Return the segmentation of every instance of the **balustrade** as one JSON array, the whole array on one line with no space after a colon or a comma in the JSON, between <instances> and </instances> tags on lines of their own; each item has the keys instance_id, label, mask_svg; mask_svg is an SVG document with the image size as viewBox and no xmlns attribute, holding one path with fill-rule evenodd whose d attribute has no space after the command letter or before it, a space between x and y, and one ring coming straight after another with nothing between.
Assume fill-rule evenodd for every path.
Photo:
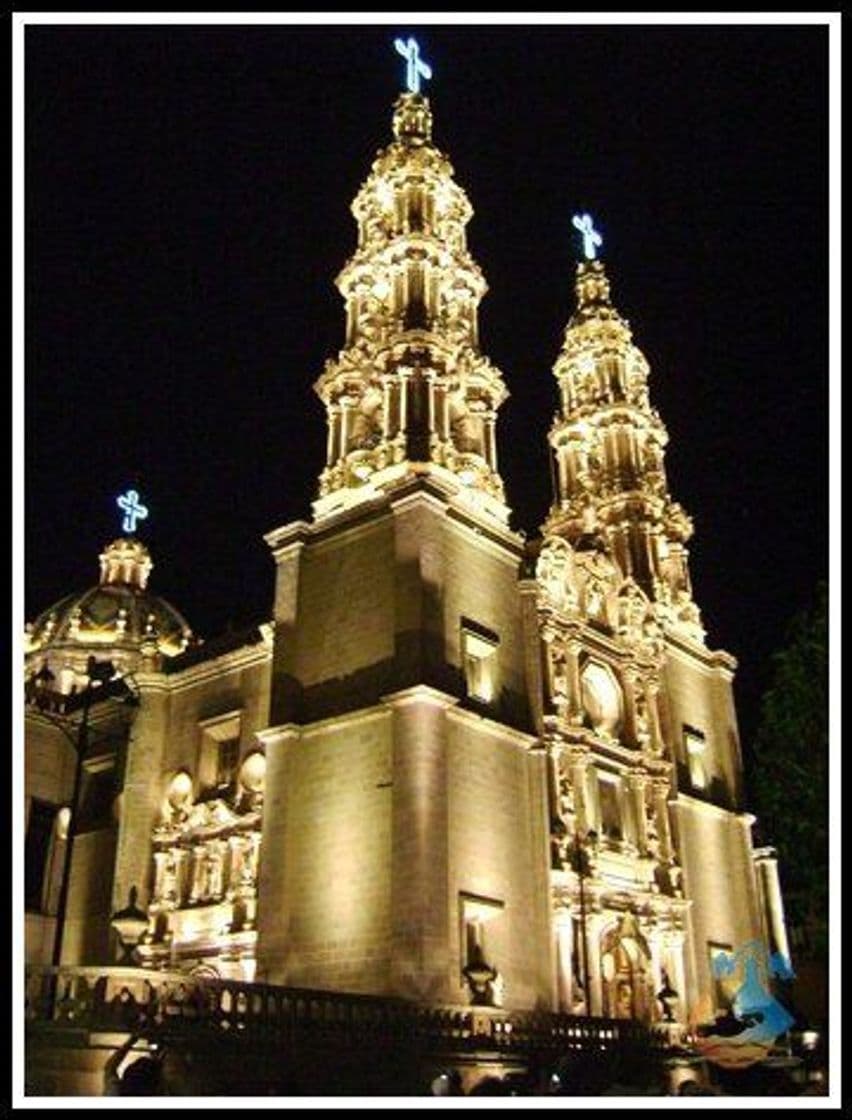
<instances>
[{"instance_id":1,"label":"balustrade","mask_svg":"<svg viewBox=\"0 0 852 1120\"><path fill-rule=\"evenodd\" d=\"M496 1009L421 1006L404 1000L364 995L292 989L262 984L139 969L74 967L46 968L27 969L25 992L27 1021L95 1030L139 1030L149 1026L172 1034L191 1031L240 1032L283 1042L296 1037L329 1043L364 1045L365 1041L392 1044L412 1042L439 1050L551 1051L650 1044L650 1037L644 1027L632 1021L574 1016L570 1014Z\"/></svg>"}]
</instances>

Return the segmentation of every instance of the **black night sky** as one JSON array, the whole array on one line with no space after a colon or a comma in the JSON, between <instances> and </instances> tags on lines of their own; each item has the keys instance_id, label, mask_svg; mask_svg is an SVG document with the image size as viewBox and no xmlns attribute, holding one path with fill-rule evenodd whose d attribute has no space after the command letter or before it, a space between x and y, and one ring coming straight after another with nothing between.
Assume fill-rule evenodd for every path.
<instances>
[{"instance_id":1,"label":"black night sky","mask_svg":"<svg viewBox=\"0 0 852 1120\"><path fill-rule=\"evenodd\" d=\"M768 658L828 567L827 28L786 26L395 26L28 26L25 38L26 95L25 614L29 620L64 594L96 583L99 550L121 532L115 495L134 484L152 513L139 532L155 559L151 588L175 603L203 638L271 616L274 568L261 534L295 518L308 518L325 447L324 415L311 384L343 343L344 315L334 278L356 245L350 205L377 149L390 141L391 106L403 82L404 61L393 50L394 35L414 33L435 73L429 86L435 141L449 155L475 210L468 243L491 288L481 307L481 348L503 372L512 395L499 416L498 449L515 527L534 535L551 501L545 437L557 399L551 370L573 302L574 212L587 208L598 220L614 297L651 365L651 397L670 433L666 465L672 493L695 519L690 568L710 643L740 658L737 691L744 744L754 730L757 696L768 681Z\"/></svg>"}]
</instances>

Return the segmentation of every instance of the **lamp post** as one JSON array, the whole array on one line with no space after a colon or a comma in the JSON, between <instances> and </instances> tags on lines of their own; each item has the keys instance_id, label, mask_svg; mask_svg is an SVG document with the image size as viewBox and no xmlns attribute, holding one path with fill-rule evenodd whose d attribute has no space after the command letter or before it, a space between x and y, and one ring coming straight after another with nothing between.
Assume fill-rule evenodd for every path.
<instances>
[{"instance_id":1,"label":"lamp post","mask_svg":"<svg viewBox=\"0 0 852 1120\"><path fill-rule=\"evenodd\" d=\"M579 888L581 940L583 963L583 979L585 994L586 1016L591 1015L590 980L588 957L588 943L585 896L585 881L590 873L590 863L586 845L594 846L597 841L597 833L593 830L589 830L583 838L579 831L575 832L572 844L570 848L570 861L572 869L578 876Z\"/></svg>"},{"instance_id":2,"label":"lamp post","mask_svg":"<svg viewBox=\"0 0 852 1120\"><path fill-rule=\"evenodd\" d=\"M98 690L117 676L112 661L99 661L91 655L87 663L87 682L81 694L80 719L75 736L69 729L66 720L57 717L56 695L51 687L55 677L45 665L33 678L33 688L27 697L52 724L60 729L72 745L75 753L74 777L70 805L70 816L67 833L57 909L52 961L54 967L61 965L62 947L67 910L74 839L77 833L79 805L85 756L89 746L89 720L92 703ZM64 697L60 710L63 716L68 716L68 697Z\"/></svg>"},{"instance_id":3,"label":"lamp post","mask_svg":"<svg viewBox=\"0 0 852 1120\"><path fill-rule=\"evenodd\" d=\"M76 755L70 817L67 836L56 919L56 931L54 939L53 966L58 967L61 961L72 861L73 844L77 831L83 765L88 746L89 716L94 695L97 689L113 677L115 671L111 661L99 662L91 655L87 664L87 681L82 696L81 716L76 740L74 744Z\"/></svg>"}]
</instances>

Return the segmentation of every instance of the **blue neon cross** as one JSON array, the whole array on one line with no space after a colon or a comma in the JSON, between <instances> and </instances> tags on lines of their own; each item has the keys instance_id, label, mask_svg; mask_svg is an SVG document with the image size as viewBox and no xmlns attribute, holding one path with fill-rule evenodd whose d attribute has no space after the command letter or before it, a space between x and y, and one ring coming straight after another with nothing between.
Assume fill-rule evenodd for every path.
<instances>
[{"instance_id":1,"label":"blue neon cross","mask_svg":"<svg viewBox=\"0 0 852 1120\"><path fill-rule=\"evenodd\" d=\"M432 68L419 58L419 47L415 39L410 38L406 41L397 38L394 45L396 49L407 61L406 83L409 91L413 93L420 93L420 77L431 80L432 74Z\"/></svg>"},{"instance_id":2,"label":"blue neon cross","mask_svg":"<svg viewBox=\"0 0 852 1120\"><path fill-rule=\"evenodd\" d=\"M602 236L593 228L593 221L590 215L588 213L581 215L573 215L572 224L583 235L583 250L586 258L592 260L596 258L596 246L602 246Z\"/></svg>"},{"instance_id":3,"label":"blue neon cross","mask_svg":"<svg viewBox=\"0 0 852 1120\"><path fill-rule=\"evenodd\" d=\"M135 490L129 489L126 494L118 497L117 503L120 508L125 511L125 516L122 522L122 529L127 533L133 533L136 528L136 522L147 518L148 514L147 508L139 504L139 495Z\"/></svg>"}]
</instances>

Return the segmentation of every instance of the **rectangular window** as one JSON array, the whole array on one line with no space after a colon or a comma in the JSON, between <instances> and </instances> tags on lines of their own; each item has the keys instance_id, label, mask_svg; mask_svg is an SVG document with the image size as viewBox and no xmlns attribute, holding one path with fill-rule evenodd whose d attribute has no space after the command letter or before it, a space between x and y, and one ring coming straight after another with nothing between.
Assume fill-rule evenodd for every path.
<instances>
[{"instance_id":1,"label":"rectangular window","mask_svg":"<svg viewBox=\"0 0 852 1120\"><path fill-rule=\"evenodd\" d=\"M599 825L602 835L611 840L621 840L623 836L621 804L621 785L620 780L616 775L598 774L598 791L600 811Z\"/></svg>"},{"instance_id":2,"label":"rectangular window","mask_svg":"<svg viewBox=\"0 0 852 1120\"><path fill-rule=\"evenodd\" d=\"M722 970L717 967L717 959L720 954L730 954L733 946L724 943L708 942L708 951L710 970L712 996L714 1007L714 1014L720 1014L731 1008L734 993L738 983L735 976L720 975Z\"/></svg>"},{"instance_id":3,"label":"rectangular window","mask_svg":"<svg viewBox=\"0 0 852 1120\"><path fill-rule=\"evenodd\" d=\"M684 724L683 730L684 746L691 784L693 788L703 790L707 788L708 782L706 751L706 742L704 733Z\"/></svg>"},{"instance_id":4,"label":"rectangular window","mask_svg":"<svg viewBox=\"0 0 852 1120\"><path fill-rule=\"evenodd\" d=\"M229 786L236 780L239 757L240 742L238 737L219 742L218 746L217 769L217 787Z\"/></svg>"},{"instance_id":5,"label":"rectangular window","mask_svg":"<svg viewBox=\"0 0 852 1120\"><path fill-rule=\"evenodd\" d=\"M48 869L48 863L52 849L52 841L57 810L57 806L32 798L26 832L24 857L25 863L25 910L42 911L44 906L44 892Z\"/></svg>"},{"instance_id":6,"label":"rectangular window","mask_svg":"<svg viewBox=\"0 0 852 1120\"><path fill-rule=\"evenodd\" d=\"M472 964L479 958L494 966L489 955L496 949L494 937L489 935L489 927L493 927L493 922L502 912L505 906L502 901L461 893L460 898L460 936L461 958L460 966L462 969Z\"/></svg>"},{"instance_id":7,"label":"rectangular window","mask_svg":"<svg viewBox=\"0 0 852 1120\"><path fill-rule=\"evenodd\" d=\"M497 688L496 671L497 660L496 653L499 642L498 635L468 620L462 619L461 641L462 661L468 697L488 704L495 698Z\"/></svg>"},{"instance_id":8,"label":"rectangular window","mask_svg":"<svg viewBox=\"0 0 852 1120\"><path fill-rule=\"evenodd\" d=\"M241 726L241 710L235 710L200 722L201 742L198 773L200 789L208 794L231 786L237 778L240 756Z\"/></svg>"},{"instance_id":9,"label":"rectangular window","mask_svg":"<svg viewBox=\"0 0 852 1120\"><path fill-rule=\"evenodd\" d=\"M107 827L114 823L113 806L118 792L117 777L112 757L108 756L99 759L87 760L84 765L79 807L79 818L76 831L82 833Z\"/></svg>"}]
</instances>

